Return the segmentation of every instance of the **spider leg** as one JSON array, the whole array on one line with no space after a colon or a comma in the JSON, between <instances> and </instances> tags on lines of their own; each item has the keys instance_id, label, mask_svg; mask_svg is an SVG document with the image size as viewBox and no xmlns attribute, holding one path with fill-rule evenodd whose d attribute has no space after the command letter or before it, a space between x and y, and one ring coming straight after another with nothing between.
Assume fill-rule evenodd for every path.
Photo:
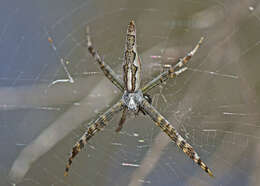
<instances>
[{"instance_id":1,"label":"spider leg","mask_svg":"<svg viewBox=\"0 0 260 186\"><path fill-rule=\"evenodd\" d=\"M121 130L122 128L125 121L126 121L127 111L127 107L124 107L122 115L120 121L118 125L118 129L117 127L116 132L122 131Z\"/></svg>"},{"instance_id":2,"label":"spider leg","mask_svg":"<svg viewBox=\"0 0 260 186\"><path fill-rule=\"evenodd\" d=\"M87 130L80 139L73 147L67 163L65 171L64 176L67 176L68 174L69 169L72 163L72 161L75 157L84 147L84 146L91 137L97 132L107 125L107 123L106 122L110 120L114 115L116 113L122 110L123 101L121 100L118 102L104 113L105 114L100 115L97 119L90 123L88 128Z\"/></svg>"},{"instance_id":3,"label":"spider leg","mask_svg":"<svg viewBox=\"0 0 260 186\"><path fill-rule=\"evenodd\" d=\"M211 176L213 177L213 173L211 171L204 162L203 163L199 156L195 151L191 145L187 143L184 139L177 131L153 106L149 104L147 100L144 99L141 106L142 106L143 109L150 117L156 124L158 126L175 142L180 149L196 163L207 173Z\"/></svg>"},{"instance_id":4,"label":"spider leg","mask_svg":"<svg viewBox=\"0 0 260 186\"><path fill-rule=\"evenodd\" d=\"M142 109L143 108L139 107L139 111L141 111L143 115L147 115L146 114Z\"/></svg>"},{"instance_id":5,"label":"spider leg","mask_svg":"<svg viewBox=\"0 0 260 186\"><path fill-rule=\"evenodd\" d=\"M148 104L152 104L152 99L150 95L146 93L142 95L144 96L144 98L150 103Z\"/></svg>"},{"instance_id":6,"label":"spider leg","mask_svg":"<svg viewBox=\"0 0 260 186\"><path fill-rule=\"evenodd\" d=\"M146 99L147 100L149 104L152 104L152 99L150 95L146 93L147 94L143 94L145 100ZM140 110L144 116L145 115L147 114L143 111L142 107L139 106L138 114Z\"/></svg>"},{"instance_id":7,"label":"spider leg","mask_svg":"<svg viewBox=\"0 0 260 186\"><path fill-rule=\"evenodd\" d=\"M184 67L184 66L192 57L197 51L201 45L204 39L203 37L202 37L197 44L194 49L190 52L184 57L179 59L179 60L175 66L170 65L167 70L163 72L155 78L149 82L142 88L142 92L145 93L152 89L153 88L161 84L170 78L174 78L183 72L187 70L187 67Z\"/></svg>"},{"instance_id":8,"label":"spider leg","mask_svg":"<svg viewBox=\"0 0 260 186\"><path fill-rule=\"evenodd\" d=\"M86 37L86 42L88 49L89 52L94 58L99 65L101 70L102 70L105 76L118 88L123 92L124 90L124 84L123 82L112 69L109 65L107 65L104 61L99 55L97 51L95 49L92 44L88 26L86 26L86 33L85 31Z\"/></svg>"}]
</instances>

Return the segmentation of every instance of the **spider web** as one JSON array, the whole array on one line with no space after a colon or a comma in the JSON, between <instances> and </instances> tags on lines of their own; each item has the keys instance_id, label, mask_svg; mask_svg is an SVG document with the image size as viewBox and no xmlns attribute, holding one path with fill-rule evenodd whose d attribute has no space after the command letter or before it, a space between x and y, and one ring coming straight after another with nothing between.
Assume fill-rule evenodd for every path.
<instances>
[{"instance_id":1,"label":"spider web","mask_svg":"<svg viewBox=\"0 0 260 186\"><path fill-rule=\"evenodd\" d=\"M226 1L218 0L204 1L200 0L170 1L164 3L157 1L82 1L30 1L17 1L2 3L0 14L0 42L1 54L0 82L1 86L0 97L0 142L1 146L0 185L49 185L53 186L62 185L128 185L132 186L141 185L259 185L259 167L260 135L259 94L260 88L258 72L259 67L260 19L260 7L258 2L253 0L234 0ZM121 134L114 133L120 118L120 114L113 118L105 129L94 136L86 147L74 161L68 177L63 177L66 162L71 148L84 132L88 122L108 108L120 97L120 93L100 72L94 61L89 55L84 44L84 28L87 23L90 27L94 44L107 63L120 75L126 27L130 19L136 20L137 28L138 50L142 60L143 74L143 84L162 72L164 64L174 64L178 58L186 54L203 35L207 39L188 65L188 71L176 79L169 81L151 91L154 106L163 114L189 143L194 147L201 157L213 171L215 178L210 178L168 139L152 121L141 114L137 118L128 117Z\"/></svg>"}]
</instances>

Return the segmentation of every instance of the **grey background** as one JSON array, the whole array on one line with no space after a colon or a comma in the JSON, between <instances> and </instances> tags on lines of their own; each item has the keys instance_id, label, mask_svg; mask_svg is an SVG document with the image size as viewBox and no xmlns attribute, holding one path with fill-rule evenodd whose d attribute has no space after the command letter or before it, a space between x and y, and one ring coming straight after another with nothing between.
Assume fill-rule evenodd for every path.
<instances>
[{"instance_id":1,"label":"grey background","mask_svg":"<svg viewBox=\"0 0 260 186\"><path fill-rule=\"evenodd\" d=\"M49 1L1 1L0 14L0 144L0 185L17 185L22 186L45 185L107 185L199 185L259 185L260 121L259 109L260 95L259 61L260 25L260 9L259 2L255 0L216 0L132 1L120 0L104 1L62 0ZM172 80L150 92L153 98L153 104L178 130L196 150L213 171L215 178L211 178L207 175L170 141L150 119L140 114L137 118L129 117L121 133L114 133L120 114L113 119L105 130L94 136L86 147L74 161L68 177L63 177L65 165L72 146L81 136L89 121L116 101L121 95L116 89L100 72L94 61L88 54L84 44L84 29L87 23L90 27L94 44L107 63L120 75L122 71L121 67L126 27L131 19L136 21L138 50L142 60L143 70L143 83L150 80L162 71L163 64L171 64L192 49L201 36L205 36L206 40L188 66L189 70L176 79ZM66 67L75 83L70 83L60 60L61 56L68 60ZM49 45L48 36L54 40L54 45Z\"/></svg>"}]
</instances>

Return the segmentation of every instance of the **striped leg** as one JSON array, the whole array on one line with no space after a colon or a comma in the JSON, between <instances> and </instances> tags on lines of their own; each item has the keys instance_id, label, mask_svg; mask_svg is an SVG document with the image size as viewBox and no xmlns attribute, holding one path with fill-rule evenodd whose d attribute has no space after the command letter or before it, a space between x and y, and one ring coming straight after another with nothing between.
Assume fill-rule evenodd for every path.
<instances>
[{"instance_id":1,"label":"striped leg","mask_svg":"<svg viewBox=\"0 0 260 186\"><path fill-rule=\"evenodd\" d=\"M89 28L87 25L86 30L86 41L88 49L88 50L90 53L94 58L98 64L99 64L100 68L108 79L118 88L123 92L124 90L124 85L123 81L119 78L118 77L116 73L112 70L110 66L105 63L101 58L98 53L94 48L92 45L92 44L89 32Z\"/></svg>"},{"instance_id":2,"label":"striped leg","mask_svg":"<svg viewBox=\"0 0 260 186\"><path fill-rule=\"evenodd\" d=\"M142 101L142 106L143 110L147 113L156 124L158 126L175 142L180 149L196 163L206 172L211 176L213 176L213 174L211 171L204 162L203 163L199 156L195 151L191 145L187 143L184 139L177 131L172 125L170 125L168 121L151 105L144 99L143 103Z\"/></svg>"},{"instance_id":3,"label":"striped leg","mask_svg":"<svg viewBox=\"0 0 260 186\"><path fill-rule=\"evenodd\" d=\"M183 72L187 70L187 67L184 67L184 66L192 57L197 51L198 49L201 45L204 39L203 37L202 37L193 50L190 52L184 57L179 59L178 63L176 65L172 66L170 65L167 70L163 72L155 78L149 82L142 88L142 92L145 93L164 82L170 78L174 78Z\"/></svg>"},{"instance_id":4,"label":"striped leg","mask_svg":"<svg viewBox=\"0 0 260 186\"><path fill-rule=\"evenodd\" d=\"M127 107L124 107L122 115L120 121L118 125L118 129L117 127L116 132L122 131L121 130L126 119L127 113Z\"/></svg>"},{"instance_id":5,"label":"striped leg","mask_svg":"<svg viewBox=\"0 0 260 186\"><path fill-rule=\"evenodd\" d=\"M99 131L104 127L106 126L108 121L114 116L114 114L122 110L123 101L121 100L109 109L97 119L94 121L90 123L90 125L87 130L76 144L73 146L72 151L68 160L65 171L64 176L67 176L68 174L69 169L72 163L72 161L75 157L84 147L84 146L87 142L95 133Z\"/></svg>"}]
</instances>

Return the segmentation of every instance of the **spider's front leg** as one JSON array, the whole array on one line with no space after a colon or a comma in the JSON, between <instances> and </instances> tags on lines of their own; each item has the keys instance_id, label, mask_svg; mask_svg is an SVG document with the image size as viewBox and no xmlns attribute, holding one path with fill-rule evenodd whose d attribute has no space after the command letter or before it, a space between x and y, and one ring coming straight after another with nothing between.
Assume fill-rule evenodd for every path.
<instances>
[{"instance_id":1,"label":"spider's front leg","mask_svg":"<svg viewBox=\"0 0 260 186\"><path fill-rule=\"evenodd\" d=\"M152 105L152 99L150 95L148 94L143 94L145 100L146 99L150 105L151 103ZM139 111L140 111L144 114L142 115L146 115L146 114L143 110L141 106L139 106Z\"/></svg>"},{"instance_id":2,"label":"spider's front leg","mask_svg":"<svg viewBox=\"0 0 260 186\"><path fill-rule=\"evenodd\" d=\"M149 104L147 100L144 99L141 105L143 110L144 110L156 124L158 126L175 142L180 149L196 163L206 172L211 176L213 176L213 174L211 171L204 162L203 163L199 156L195 151L191 145L187 143L184 139L177 131L153 106Z\"/></svg>"},{"instance_id":3,"label":"spider's front leg","mask_svg":"<svg viewBox=\"0 0 260 186\"><path fill-rule=\"evenodd\" d=\"M146 93L153 88L161 84L170 78L174 78L183 72L187 70L187 67L183 67L192 57L197 51L201 45L204 39L203 37L202 37L193 50L190 52L184 57L179 59L179 60L176 65L168 67L168 69L149 82L142 88L142 92L145 93Z\"/></svg>"},{"instance_id":4,"label":"spider's front leg","mask_svg":"<svg viewBox=\"0 0 260 186\"><path fill-rule=\"evenodd\" d=\"M118 127L116 130L116 132L120 132L122 128L124 123L125 123L127 114L127 107L124 106L124 107L121 118L119 122Z\"/></svg>"},{"instance_id":5,"label":"spider's front leg","mask_svg":"<svg viewBox=\"0 0 260 186\"><path fill-rule=\"evenodd\" d=\"M86 27L86 41L88 49L88 50L90 53L94 58L98 64L99 64L100 68L108 79L118 88L123 92L124 90L124 84L123 82L112 69L111 67L104 62L104 60L102 60L98 53L93 46L91 40L89 31L89 27L87 25Z\"/></svg>"},{"instance_id":6,"label":"spider's front leg","mask_svg":"<svg viewBox=\"0 0 260 186\"><path fill-rule=\"evenodd\" d=\"M73 146L72 151L68 160L65 171L64 176L67 176L68 174L69 169L72 163L72 161L75 157L84 147L84 146L87 142L95 133L99 131L104 127L106 126L108 121L114 116L114 114L122 110L123 106L123 101L121 100L118 102L104 113L100 116L94 121L90 123L90 125L87 130L76 144Z\"/></svg>"}]
</instances>

